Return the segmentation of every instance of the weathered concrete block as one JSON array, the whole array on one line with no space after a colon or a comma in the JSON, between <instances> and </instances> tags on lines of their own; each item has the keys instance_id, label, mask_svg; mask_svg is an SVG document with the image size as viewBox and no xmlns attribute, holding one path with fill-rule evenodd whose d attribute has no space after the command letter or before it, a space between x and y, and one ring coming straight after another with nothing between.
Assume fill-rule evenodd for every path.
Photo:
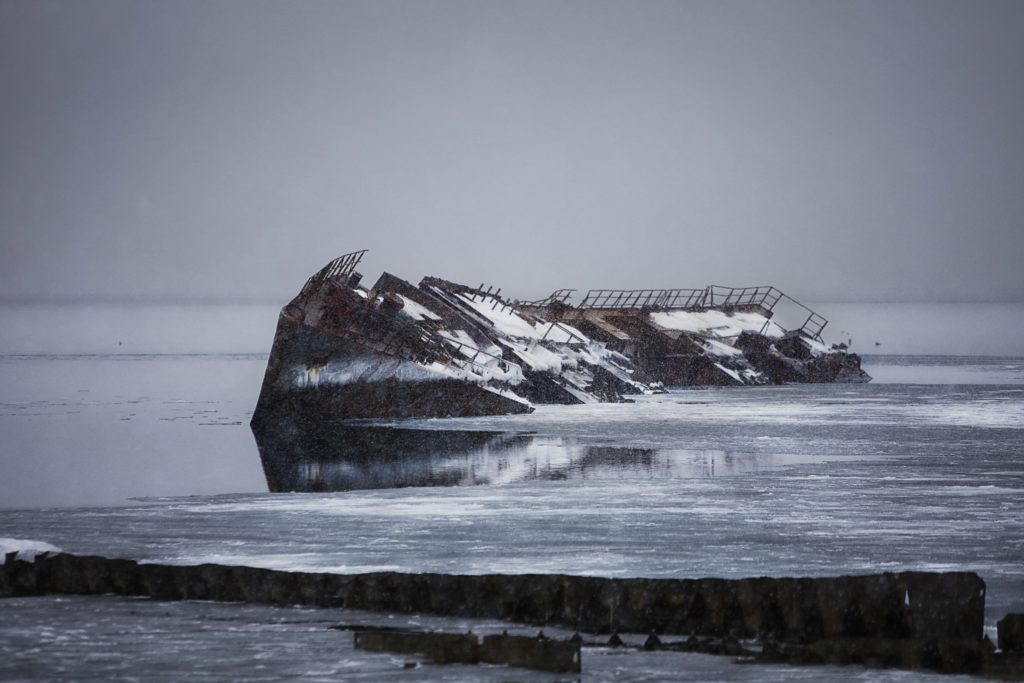
<instances>
[{"instance_id":1,"label":"weathered concrete block","mask_svg":"<svg viewBox=\"0 0 1024 683\"><path fill-rule=\"evenodd\" d=\"M553 672L581 673L581 650L580 643L501 634L485 636L479 650L479 662L500 664Z\"/></svg>"},{"instance_id":2,"label":"weathered concrete block","mask_svg":"<svg viewBox=\"0 0 1024 683\"><path fill-rule=\"evenodd\" d=\"M459 634L401 631L374 630L372 631L359 631L354 634L354 646L358 649L377 652L390 652L400 654L422 654L438 664L457 663L474 664L479 662L477 636L470 634Z\"/></svg>"},{"instance_id":3,"label":"weathered concrete block","mask_svg":"<svg viewBox=\"0 0 1024 683\"><path fill-rule=\"evenodd\" d=\"M998 632L998 645L1000 649L1006 652L1020 652L1024 653L1024 614L1020 613L1013 613L1005 615L997 624Z\"/></svg>"},{"instance_id":4,"label":"weathered concrete block","mask_svg":"<svg viewBox=\"0 0 1024 683\"><path fill-rule=\"evenodd\" d=\"M632 632L747 637L772 637L791 642L813 642L828 638L980 639L984 610L985 583L975 574L913 572L830 578L772 579L612 579L558 575L495 575L473 576L384 572L347 576L213 565L173 566L61 554L28 562L15 560L0 567L0 589L4 595L60 593L144 595L163 600L196 599L346 607L357 609L505 619L542 625L559 625L597 633Z\"/></svg>"},{"instance_id":5,"label":"weathered concrete block","mask_svg":"<svg viewBox=\"0 0 1024 683\"><path fill-rule=\"evenodd\" d=\"M911 635L918 637L933 637L945 639L980 639L983 628L986 587L983 580L972 572L950 572L940 573L918 572L904 572L896 575L903 597L903 602L909 613Z\"/></svg>"},{"instance_id":6,"label":"weathered concrete block","mask_svg":"<svg viewBox=\"0 0 1024 683\"><path fill-rule=\"evenodd\" d=\"M354 644L356 648L368 651L424 655L439 664L457 663L470 664L482 663L501 664L546 671L579 673L581 669L580 643L575 641L559 641L536 637L512 636L505 634L484 636L482 643L474 634L459 634L386 630L356 631L354 635Z\"/></svg>"}]
</instances>

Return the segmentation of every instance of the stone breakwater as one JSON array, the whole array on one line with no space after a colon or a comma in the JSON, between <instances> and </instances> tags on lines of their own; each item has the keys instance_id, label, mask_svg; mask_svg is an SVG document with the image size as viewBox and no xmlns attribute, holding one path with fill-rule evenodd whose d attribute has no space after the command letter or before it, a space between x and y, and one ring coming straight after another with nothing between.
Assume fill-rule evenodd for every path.
<instances>
[{"instance_id":1,"label":"stone breakwater","mask_svg":"<svg viewBox=\"0 0 1024 683\"><path fill-rule=\"evenodd\" d=\"M541 634L537 637L497 634L485 635L482 639L471 633L463 634L393 630L358 631L354 633L354 647L365 651L424 655L437 664L500 664L554 672L581 673L581 644L579 639L564 641L550 639Z\"/></svg>"},{"instance_id":2,"label":"stone breakwater","mask_svg":"<svg viewBox=\"0 0 1024 683\"><path fill-rule=\"evenodd\" d=\"M283 571L211 564L192 566L141 563L130 560L63 554L37 556L34 562L21 561L12 552L0 568L0 597L55 594L114 594L168 600L210 600L327 607L476 618L494 618L529 624L563 627L594 634L639 633L761 640L766 661L855 662L884 666L927 667L947 671L983 671L993 660L991 643L982 636L986 584L971 572L908 572L822 578L678 579L618 579L562 575L460 575L383 572L347 575Z\"/></svg>"}]
</instances>

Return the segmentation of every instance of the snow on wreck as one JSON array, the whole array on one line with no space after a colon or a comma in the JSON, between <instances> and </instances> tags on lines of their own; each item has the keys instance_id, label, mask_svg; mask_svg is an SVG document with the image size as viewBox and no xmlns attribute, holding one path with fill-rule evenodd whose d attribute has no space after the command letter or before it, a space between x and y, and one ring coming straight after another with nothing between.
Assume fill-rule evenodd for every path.
<instances>
[{"instance_id":1,"label":"snow on wreck","mask_svg":"<svg viewBox=\"0 0 1024 683\"><path fill-rule=\"evenodd\" d=\"M472 416L531 412L534 404L623 401L629 395L652 393L666 386L745 385L798 382L867 382L858 355L821 341L827 320L773 287L648 290L590 290L576 306L570 303L575 290L560 290L540 301L520 302L502 297L500 289L468 286L429 276L417 286L386 272L368 289L356 269L366 250L339 256L309 278L298 295L282 309L253 424L277 417L308 420ZM796 312L796 324L784 329L777 314L782 307Z\"/></svg>"}]
</instances>

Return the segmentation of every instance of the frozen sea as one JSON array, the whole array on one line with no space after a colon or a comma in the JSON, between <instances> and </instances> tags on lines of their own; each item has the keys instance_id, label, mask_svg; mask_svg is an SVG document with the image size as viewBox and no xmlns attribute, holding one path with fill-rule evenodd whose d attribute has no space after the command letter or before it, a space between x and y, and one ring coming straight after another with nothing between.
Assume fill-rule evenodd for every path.
<instances>
[{"instance_id":1,"label":"frozen sea","mask_svg":"<svg viewBox=\"0 0 1024 683\"><path fill-rule=\"evenodd\" d=\"M269 493L256 443L248 425L266 358L263 354L0 355L0 538L38 540L68 551L173 563L215 562L322 571L556 572L608 576L694 577L813 576L916 569L977 571L988 584L987 628L1008 611L1024 611L1024 359L1012 357L868 356L864 365L876 382L853 386L826 385L678 391L629 404L541 408L531 416L407 422L390 426L406 429L487 433L475 448L449 456L435 454L420 461L414 473L394 468L397 482L415 474L417 485L391 489L377 477L369 488L330 492ZM354 652L349 634L327 628L338 622L426 623L440 628L485 630L499 624L315 610L85 597L0 600L0 679L281 679L552 680L550 676L498 668L432 667L402 670L405 658ZM584 680L658 680L681 675L696 680L928 680L930 674L831 667L807 668L736 665L724 657L584 651ZM329 482L333 472L352 472L334 460L303 472Z\"/></svg>"}]
</instances>

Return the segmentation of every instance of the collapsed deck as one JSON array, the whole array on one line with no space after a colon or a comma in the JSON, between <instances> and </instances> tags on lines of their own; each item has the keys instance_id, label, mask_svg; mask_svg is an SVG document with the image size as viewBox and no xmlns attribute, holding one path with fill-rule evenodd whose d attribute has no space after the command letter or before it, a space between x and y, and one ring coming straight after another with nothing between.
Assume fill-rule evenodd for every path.
<instances>
[{"instance_id":1,"label":"collapsed deck","mask_svg":"<svg viewBox=\"0 0 1024 683\"><path fill-rule=\"evenodd\" d=\"M533 404L606 402L676 386L773 384L795 382L869 382L858 357L841 346L827 346L822 339L826 319L773 287L648 290L590 290L576 306L570 303L574 290L559 290L541 301L521 302L502 297L500 288L472 287L429 276L417 286L385 272L371 288L364 287L356 270L366 250L340 256L308 279L297 297L282 310L253 424L274 416L315 420L406 417L447 417L530 412ZM786 330L776 315L781 305L796 311L796 324Z\"/></svg>"}]
</instances>

